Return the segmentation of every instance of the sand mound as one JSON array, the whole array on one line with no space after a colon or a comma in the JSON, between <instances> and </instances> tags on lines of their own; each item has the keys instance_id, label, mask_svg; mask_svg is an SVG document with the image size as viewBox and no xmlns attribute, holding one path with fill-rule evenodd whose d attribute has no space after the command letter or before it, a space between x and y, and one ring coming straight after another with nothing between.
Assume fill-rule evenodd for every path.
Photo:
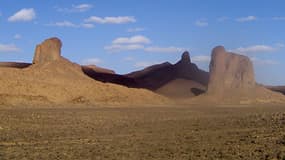
<instances>
[{"instance_id":1,"label":"sand mound","mask_svg":"<svg viewBox=\"0 0 285 160\"><path fill-rule=\"evenodd\" d=\"M177 99L184 98L191 98L199 95L205 92L206 91L206 87L203 85L194 81L185 79L176 79L171 81L155 91L155 92L168 97Z\"/></svg>"},{"instance_id":2,"label":"sand mound","mask_svg":"<svg viewBox=\"0 0 285 160\"><path fill-rule=\"evenodd\" d=\"M84 74L81 69L80 65L71 62L60 56L60 49L55 48L62 46L53 43L61 42L53 39L51 41L47 40L40 45L41 51L44 55L48 55L48 53L52 53L55 55L59 55L60 58L39 58L39 61L34 59L34 64L26 69L6 68L0 68L0 98L1 96L0 104L5 105L34 105L57 104L80 104L80 103L93 105L96 104L154 104L163 104L171 102L168 99L146 90L140 89L132 89L112 84L107 84L95 81ZM38 55L37 49L36 48L36 56L43 57ZM59 53L53 53L56 49Z\"/></svg>"}]
</instances>

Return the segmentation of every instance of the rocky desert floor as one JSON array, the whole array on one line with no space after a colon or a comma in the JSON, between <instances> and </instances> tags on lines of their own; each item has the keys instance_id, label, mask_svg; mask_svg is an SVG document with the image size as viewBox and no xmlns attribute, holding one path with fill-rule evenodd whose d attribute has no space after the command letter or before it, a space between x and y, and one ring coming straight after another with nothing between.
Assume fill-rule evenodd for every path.
<instances>
[{"instance_id":1,"label":"rocky desert floor","mask_svg":"<svg viewBox=\"0 0 285 160\"><path fill-rule=\"evenodd\" d=\"M0 160L12 159L21 160L43 160L48 159L52 160L63 159L88 159L92 160L101 159L121 159L140 160L153 159L158 160L175 159L179 160L198 159L217 159L270 160L272 159L285 160L285 107L279 106L225 106L215 107L211 106L205 107L187 107L170 106L166 107L89 107L33 108L25 108L21 107L13 108L4 108L0 109Z\"/></svg>"}]
</instances>

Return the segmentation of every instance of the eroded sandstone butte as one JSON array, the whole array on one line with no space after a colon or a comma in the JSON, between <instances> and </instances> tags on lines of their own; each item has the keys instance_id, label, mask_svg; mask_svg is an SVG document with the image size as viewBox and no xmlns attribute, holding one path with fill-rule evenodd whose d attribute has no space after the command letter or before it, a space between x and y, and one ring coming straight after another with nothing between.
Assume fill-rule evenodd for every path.
<instances>
[{"instance_id":1,"label":"eroded sandstone butte","mask_svg":"<svg viewBox=\"0 0 285 160\"><path fill-rule=\"evenodd\" d=\"M51 38L46 40L40 44L36 46L35 53L33 61L33 64L40 64L49 62L60 59L61 57L61 51L62 43L60 39L56 38Z\"/></svg>"},{"instance_id":2,"label":"eroded sandstone butte","mask_svg":"<svg viewBox=\"0 0 285 160\"><path fill-rule=\"evenodd\" d=\"M253 65L250 59L246 56L240 55L234 53L226 52L225 47L219 46L213 49L212 54L211 60L209 68L210 72L209 82L207 92L210 94L219 94L223 95L234 91L234 92L247 91L251 90L256 87Z\"/></svg>"},{"instance_id":3,"label":"eroded sandstone butte","mask_svg":"<svg viewBox=\"0 0 285 160\"><path fill-rule=\"evenodd\" d=\"M197 103L202 103L212 104L216 103L223 104L279 104L285 102L285 97L281 94L271 91L256 83L254 74L254 70L253 65L250 59L244 55L240 55L235 53L227 52L223 46L217 46L212 51L211 62L209 66L210 74L209 78L209 82L206 94L195 98L192 102Z\"/></svg>"}]
</instances>

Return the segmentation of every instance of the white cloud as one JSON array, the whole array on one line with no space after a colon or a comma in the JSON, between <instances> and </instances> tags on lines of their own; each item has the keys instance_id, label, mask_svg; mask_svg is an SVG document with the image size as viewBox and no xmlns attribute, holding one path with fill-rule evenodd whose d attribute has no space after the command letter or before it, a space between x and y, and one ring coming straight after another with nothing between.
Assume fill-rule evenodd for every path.
<instances>
[{"instance_id":1,"label":"white cloud","mask_svg":"<svg viewBox=\"0 0 285 160\"><path fill-rule=\"evenodd\" d=\"M134 58L132 57L126 57L122 60L125 61L134 61Z\"/></svg>"},{"instance_id":2,"label":"white cloud","mask_svg":"<svg viewBox=\"0 0 285 160\"><path fill-rule=\"evenodd\" d=\"M93 8L93 5L91 4L79 4L77 5L72 5L72 6L71 8L67 8L53 7L59 12L64 12L68 13L77 12L84 12L88 11Z\"/></svg>"},{"instance_id":3,"label":"white cloud","mask_svg":"<svg viewBox=\"0 0 285 160\"><path fill-rule=\"evenodd\" d=\"M86 28L94 28L95 27L94 24L87 23L83 23L82 25L81 23L81 27Z\"/></svg>"},{"instance_id":4,"label":"white cloud","mask_svg":"<svg viewBox=\"0 0 285 160\"><path fill-rule=\"evenodd\" d=\"M23 8L25 9L22 9L14 14L14 15L8 18L8 21L11 22L16 22L20 21L24 22L31 21L36 18L36 14L33 8L28 8L30 9Z\"/></svg>"},{"instance_id":5,"label":"white cloud","mask_svg":"<svg viewBox=\"0 0 285 160\"><path fill-rule=\"evenodd\" d=\"M73 5L73 10L79 12L84 12L89 10L93 8L93 5L89 4L80 4L78 5Z\"/></svg>"},{"instance_id":6,"label":"white cloud","mask_svg":"<svg viewBox=\"0 0 285 160\"><path fill-rule=\"evenodd\" d=\"M104 17L90 16L92 17L88 17L90 18L83 20L88 23L92 23L109 24L119 24L132 23L136 22L136 19L134 17L130 16L126 16L110 17Z\"/></svg>"},{"instance_id":7,"label":"white cloud","mask_svg":"<svg viewBox=\"0 0 285 160\"><path fill-rule=\"evenodd\" d=\"M139 44L126 44L128 45L124 44L125 45L117 44L113 44L109 46L106 46L103 48L109 52L115 53L116 52L126 51L135 50L139 50L144 48L144 46Z\"/></svg>"},{"instance_id":8,"label":"white cloud","mask_svg":"<svg viewBox=\"0 0 285 160\"><path fill-rule=\"evenodd\" d=\"M282 48L285 47L285 44L281 43L277 43L275 44L278 48Z\"/></svg>"},{"instance_id":9,"label":"white cloud","mask_svg":"<svg viewBox=\"0 0 285 160\"><path fill-rule=\"evenodd\" d=\"M174 47L173 46L169 47L160 47L154 46L156 47L148 47L144 49L146 52L159 53L175 53L182 52L186 49Z\"/></svg>"},{"instance_id":10,"label":"white cloud","mask_svg":"<svg viewBox=\"0 0 285 160\"><path fill-rule=\"evenodd\" d=\"M144 36L140 35L135 35L137 36L127 37L120 37L112 41L114 42L111 43L116 44L147 44L151 43L150 39Z\"/></svg>"},{"instance_id":11,"label":"white cloud","mask_svg":"<svg viewBox=\"0 0 285 160\"><path fill-rule=\"evenodd\" d=\"M236 49L230 51L236 52L242 54L260 53L267 53L276 51L279 48L275 48L271 46L263 45L255 45L251 46L245 47L240 47Z\"/></svg>"},{"instance_id":12,"label":"white cloud","mask_svg":"<svg viewBox=\"0 0 285 160\"><path fill-rule=\"evenodd\" d=\"M228 18L230 17L222 16L224 17L220 17L216 20L219 22L224 22L230 19Z\"/></svg>"},{"instance_id":13,"label":"white cloud","mask_svg":"<svg viewBox=\"0 0 285 160\"><path fill-rule=\"evenodd\" d=\"M140 61L142 62L137 62L133 65L137 68L143 68L151 66L152 65L159 64L162 62L158 62L144 61Z\"/></svg>"},{"instance_id":14,"label":"white cloud","mask_svg":"<svg viewBox=\"0 0 285 160\"><path fill-rule=\"evenodd\" d=\"M50 26L63 27L79 28L81 27L82 28L92 28L96 27L92 24L87 23L79 24L80 25L76 24L73 23L69 21L64 20L66 21L56 22L51 24L47 24L47 26Z\"/></svg>"},{"instance_id":15,"label":"white cloud","mask_svg":"<svg viewBox=\"0 0 285 160\"><path fill-rule=\"evenodd\" d=\"M241 17L236 19L237 22L245 22L256 21L257 19L257 17L253 16L248 16L246 17Z\"/></svg>"},{"instance_id":16,"label":"white cloud","mask_svg":"<svg viewBox=\"0 0 285 160\"><path fill-rule=\"evenodd\" d=\"M137 50L144 49L144 45L142 44L147 44L151 43L150 39L147 38L147 37L140 35L136 35L138 36L126 37L121 37L117 38L112 41L112 45L106 46L103 48L109 52L118 52L132 50Z\"/></svg>"},{"instance_id":17,"label":"white cloud","mask_svg":"<svg viewBox=\"0 0 285 160\"><path fill-rule=\"evenodd\" d=\"M208 22L204 19L200 19L202 20L197 20L195 23L196 26L200 27L204 27L208 26Z\"/></svg>"},{"instance_id":18,"label":"white cloud","mask_svg":"<svg viewBox=\"0 0 285 160\"><path fill-rule=\"evenodd\" d=\"M146 45L151 43L151 40L148 38L144 36L140 35L135 35L137 36L127 37L121 37L117 38L112 41L112 45L106 46L105 45L104 49L110 52L118 52L132 50L142 50L146 52L159 53L175 53L184 51L186 49L170 46L172 47L163 47L153 46L147 47Z\"/></svg>"},{"instance_id":19,"label":"white cloud","mask_svg":"<svg viewBox=\"0 0 285 160\"><path fill-rule=\"evenodd\" d=\"M273 17L272 19L274 20L281 21L285 20L285 17Z\"/></svg>"},{"instance_id":20,"label":"white cloud","mask_svg":"<svg viewBox=\"0 0 285 160\"><path fill-rule=\"evenodd\" d=\"M126 31L129 32L140 32L146 30L143 28L130 28Z\"/></svg>"},{"instance_id":21,"label":"white cloud","mask_svg":"<svg viewBox=\"0 0 285 160\"><path fill-rule=\"evenodd\" d=\"M210 56L202 55L198 55L200 56L195 56L191 58L192 61L196 63L209 63L211 61L211 57Z\"/></svg>"},{"instance_id":22,"label":"white cloud","mask_svg":"<svg viewBox=\"0 0 285 160\"><path fill-rule=\"evenodd\" d=\"M82 64L85 65L98 65L103 63L103 61L101 59L97 58L89 58L91 59L86 59L82 61Z\"/></svg>"},{"instance_id":23,"label":"white cloud","mask_svg":"<svg viewBox=\"0 0 285 160\"><path fill-rule=\"evenodd\" d=\"M13 38L17 40L21 39L23 37L19 34L15 34Z\"/></svg>"},{"instance_id":24,"label":"white cloud","mask_svg":"<svg viewBox=\"0 0 285 160\"><path fill-rule=\"evenodd\" d=\"M54 26L63 27L74 27L75 28L79 26L71 22L67 21L63 21L61 22L54 22L56 23L50 25Z\"/></svg>"},{"instance_id":25,"label":"white cloud","mask_svg":"<svg viewBox=\"0 0 285 160\"><path fill-rule=\"evenodd\" d=\"M5 53L3 52L8 53L15 52L19 52L20 50L16 45L12 44L0 44L0 52Z\"/></svg>"},{"instance_id":26,"label":"white cloud","mask_svg":"<svg viewBox=\"0 0 285 160\"><path fill-rule=\"evenodd\" d=\"M254 64L259 65L275 65L279 64L279 62L272 60L265 59L264 61L264 59L260 59L256 57L252 57L250 58Z\"/></svg>"}]
</instances>

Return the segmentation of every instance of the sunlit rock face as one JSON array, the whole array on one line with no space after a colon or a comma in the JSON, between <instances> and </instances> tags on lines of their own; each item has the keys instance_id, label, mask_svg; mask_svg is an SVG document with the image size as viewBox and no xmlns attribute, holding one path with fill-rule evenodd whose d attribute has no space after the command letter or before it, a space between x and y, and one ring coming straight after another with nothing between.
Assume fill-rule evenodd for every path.
<instances>
[{"instance_id":1,"label":"sunlit rock face","mask_svg":"<svg viewBox=\"0 0 285 160\"><path fill-rule=\"evenodd\" d=\"M35 53L33 61L33 64L41 64L57 60L61 58L61 50L62 44L60 40L61 39L55 38L51 38L46 40L40 44L36 46Z\"/></svg>"},{"instance_id":2,"label":"sunlit rock face","mask_svg":"<svg viewBox=\"0 0 285 160\"><path fill-rule=\"evenodd\" d=\"M213 49L211 62L209 67L210 71L210 75L207 93L212 94L229 94L230 92L234 92L245 91L253 89L256 85L254 76L254 72L253 65L249 58L245 56L233 53L227 52L223 46L218 46Z\"/></svg>"}]
</instances>

